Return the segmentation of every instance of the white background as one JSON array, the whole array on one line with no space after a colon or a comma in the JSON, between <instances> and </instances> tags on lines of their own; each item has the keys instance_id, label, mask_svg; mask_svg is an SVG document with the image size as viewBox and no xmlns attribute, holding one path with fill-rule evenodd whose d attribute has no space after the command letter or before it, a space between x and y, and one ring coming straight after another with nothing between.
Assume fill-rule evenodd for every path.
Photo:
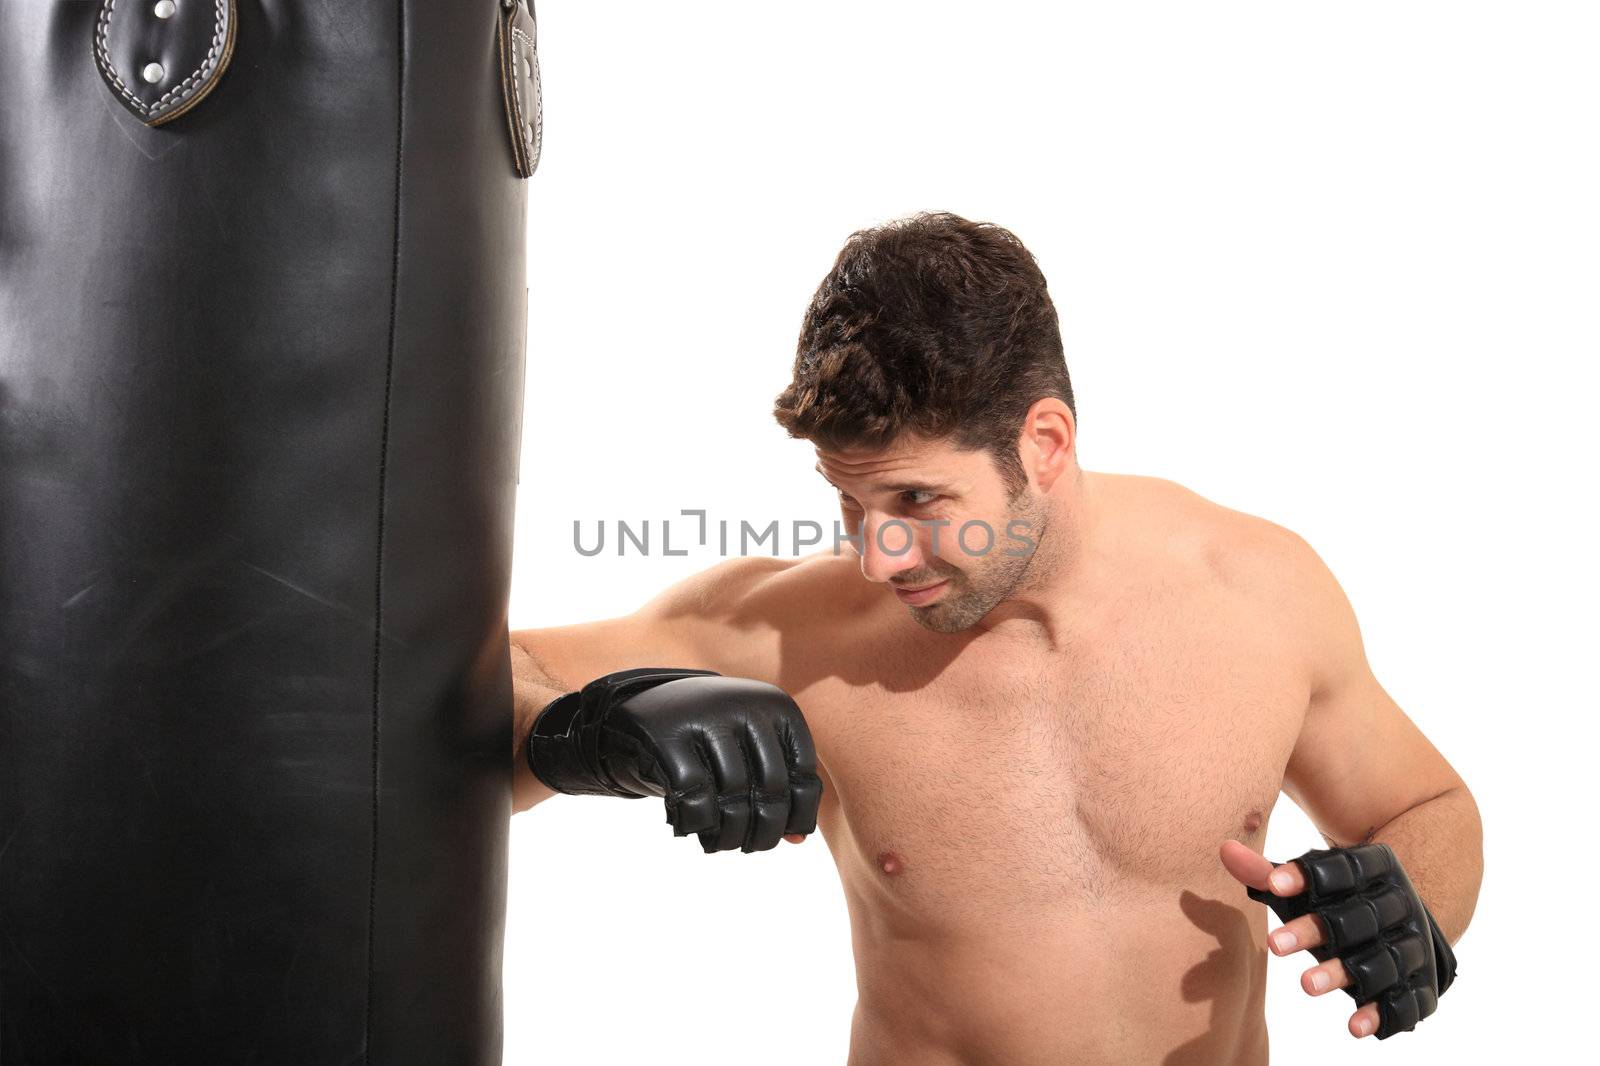
<instances>
[{"instance_id":1,"label":"white background","mask_svg":"<svg viewBox=\"0 0 1600 1066\"><path fill-rule=\"evenodd\" d=\"M1455 987L1419 1032L1380 1044L1346 1036L1347 997L1309 1000L1296 984L1307 957L1271 962L1267 1010L1278 1063L1574 1061L1589 1027L1596 622L1594 410L1600 349L1596 17L1589 4L1194 4L589 2L541 0L539 39L545 94L544 161L530 185L530 329L512 628L620 615L717 556L580 558L572 548L572 520L663 519L691 506L731 519L834 518L833 497L768 412L787 377L803 306L851 230L920 209L944 209L1011 227L1040 259L1060 313L1088 469L1160 475L1299 531L1331 565L1356 607L1376 675L1473 786L1486 822L1487 877ZM507 1063L842 1064L855 993L843 897L821 838L757 855L703 855L694 840L673 839L655 802L560 796L514 819L506 963ZM1287 799L1272 820L1269 855L1288 858L1321 841Z\"/></svg>"}]
</instances>

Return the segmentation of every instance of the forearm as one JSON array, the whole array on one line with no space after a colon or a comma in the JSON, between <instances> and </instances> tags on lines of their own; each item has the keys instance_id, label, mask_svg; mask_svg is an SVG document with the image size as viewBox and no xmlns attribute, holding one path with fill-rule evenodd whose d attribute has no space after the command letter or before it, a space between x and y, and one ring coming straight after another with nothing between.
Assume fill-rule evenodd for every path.
<instances>
[{"instance_id":1,"label":"forearm","mask_svg":"<svg viewBox=\"0 0 1600 1066\"><path fill-rule=\"evenodd\" d=\"M530 768L526 754L526 742L535 718L543 708L573 687L551 677L522 645L513 640L510 645L513 679L515 721L513 739L513 814L526 810L552 796L556 793L537 778Z\"/></svg>"},{"instance_id":2,"label":"forearm","mask_svg":"<svg viewBox=\"0 0 1600 1066\"><path fill-rule=\"evenodd\" d=\"M1368 840L1389 845L1400 859L1411 882L1452 945L1466 929L1474 912L1482 877L1482 825L1477 807L1466 786L1459 786L1410 809L1374 831Z\"/></svg>"}]
</instances>

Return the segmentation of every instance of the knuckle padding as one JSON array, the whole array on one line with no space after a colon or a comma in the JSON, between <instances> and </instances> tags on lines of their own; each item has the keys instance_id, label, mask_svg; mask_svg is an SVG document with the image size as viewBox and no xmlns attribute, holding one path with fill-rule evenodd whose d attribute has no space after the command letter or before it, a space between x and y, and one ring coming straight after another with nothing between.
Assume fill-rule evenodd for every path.
<instances>
[{"instance_id":1,"label":"knuckle padding","mask_svg":"<svg viewBox=\"0 0 1600 1066\"><path fill-rule=\"evenodd\" d=\"M1431 950L1419 936L1407 935L1397 939L1391 945L1397 953L1399 967L1401 975L1408 978L1424 971L1431 959Z\"/></svg>"},{"instance_id":2,"label":"knuckle padding","mask_svg":"<svg viewBox=\"0 0 1600 1066\"><path fill-rule=\"evenodd\" d=\"M1387 1035L1392 1032L1409 1031L1424 1016L1414 990L1409 987L1399 987L1384 998L1380 1005L1380 1035Z\"/></svg>"},{"instance_id":3,"label":"knuckle padding","mask_svg":"<svg viewBox=\"0 0 1600 1066\"><path fill-rule=\"evenodd\" d=\"M1301 864L1305 872L1310 898L1314 902L1342 895L1353 890L1359 882L1355 865L1341 854L1333 853L1309 861L1302 859Z\"/></svg>"},{"instance_id":4,"label":"knuckle padding","mask_svg":"<svg viewBox=\"0 0 1600 1066\"><path fill-rule=\"evenodd\" d=\"M1437 996L1433 990L1424 985L1412 988L1412 994L1416 1002L1418 1010L1417 1020L1428 1017L1434 1013L1437 1008Z\"/></svg>"},{"instance_id":5,"label":"knuckle padding","mask_svg":"<svg viewBox=\"0 0 1600 1066\"><path fill-rule=\"evenodd\" d=\"M1347 990L1359 1002L1369 1000L1396 985L1400 978L1399 967L1387 944L1379 944L1354 954L1342 961L1350 980Z\"/></svg>"},{"instance_id":6,"label":"knuckle padding","mask_svg":"<svg viewBox=\"0 0 1600 1066\"><path fill-rule=\"evenodd\" d=\"M1314 912L1322 922L1327 941L1324 947L1335 953L1342 949L1355 947L1377 939L1382 932L1402 925L1410 915L1410 906L1405 894L1396 886L1386 886L1369 894L1360 894L1315 908Z\"/></svg>"},{"instance_id":7,"label":"knuckle padding","mask_svg":"<svg viewBox=\"0 0 1600 1066\"><path fill-rule=\"evenodd\" d=\"M1398 886L1389 885L1369 897L1375 918L1377 928L1373 935L1378 931L1390 929L1402 925L1411 916L1411 907L1406 895Z\"/></svg>"},{"instance_id":8,"label":"knuckle padding","mask_svg":"<svg viewBox=\"0 0 1600 1066\"><path fill-rule=\"evenodd\" d=\"M792 800L787 831L808 834L815 831L821 800L822 785L820 777L815 774L791 773Z\"/></svg>"},{"instance_id":9,"label":"knuckle padding","mask_svg":"<svg viewBox=\"0 0 1600 1066\"><path fill-rule=\"evenodd\" d=\"M1340 950L1364 944L1374 939L1380 930L1377 912L1371 900L1360 895L1334 903L1328 904L1316 909L1316 914L1323 924L1325 935L1324 947L1336 953Z\"/></svg>"}]
</instances>

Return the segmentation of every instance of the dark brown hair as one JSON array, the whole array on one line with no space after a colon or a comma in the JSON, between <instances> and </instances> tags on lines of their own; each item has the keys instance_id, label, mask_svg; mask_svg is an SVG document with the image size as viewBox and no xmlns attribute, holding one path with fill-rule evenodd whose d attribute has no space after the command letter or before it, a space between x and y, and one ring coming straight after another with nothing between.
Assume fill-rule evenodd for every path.
<instances>
[{"instance_id":1,"label":"dark brown hair","mask_svg":"<svg viewBox=\"0 0 1600 1066\"><path fill-rule=\"evenodd\" d=\"M1039 398L1054 396L1077 415L1056 313L1042 273L1030 252L1006 229L944 213L923 213L851 234L813 298L803 320L791 383L776 400L774 415L789 434L833 450L884 447L905 431L990 452L1012 492L1025 482L1016 442L1028 409Z\"/></svg>"}]
</instances>

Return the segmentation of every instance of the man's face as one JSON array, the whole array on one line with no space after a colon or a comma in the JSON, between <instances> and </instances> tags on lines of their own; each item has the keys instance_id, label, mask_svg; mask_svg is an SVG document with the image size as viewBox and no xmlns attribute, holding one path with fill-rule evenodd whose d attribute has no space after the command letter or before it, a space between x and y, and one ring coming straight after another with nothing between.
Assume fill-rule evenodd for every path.
<instances>
[{"instance_id":1,"label":"man's face","mask_svg":"<svg viewBox=\"0 0 1600 1066\"><path fill-rule=\"evenodd\" d=\"M888 583L919 624L936 632L953 633L968 629L1017 588L1027 574L1047 519L1046 500L1028 485L1012 496L989 452L959 449L944 441L905 437L880 450L838 452L817 448L817 470L838 490L845 531L859 539L862 573L870 580Z\"/></svg>"}]
</instances>

